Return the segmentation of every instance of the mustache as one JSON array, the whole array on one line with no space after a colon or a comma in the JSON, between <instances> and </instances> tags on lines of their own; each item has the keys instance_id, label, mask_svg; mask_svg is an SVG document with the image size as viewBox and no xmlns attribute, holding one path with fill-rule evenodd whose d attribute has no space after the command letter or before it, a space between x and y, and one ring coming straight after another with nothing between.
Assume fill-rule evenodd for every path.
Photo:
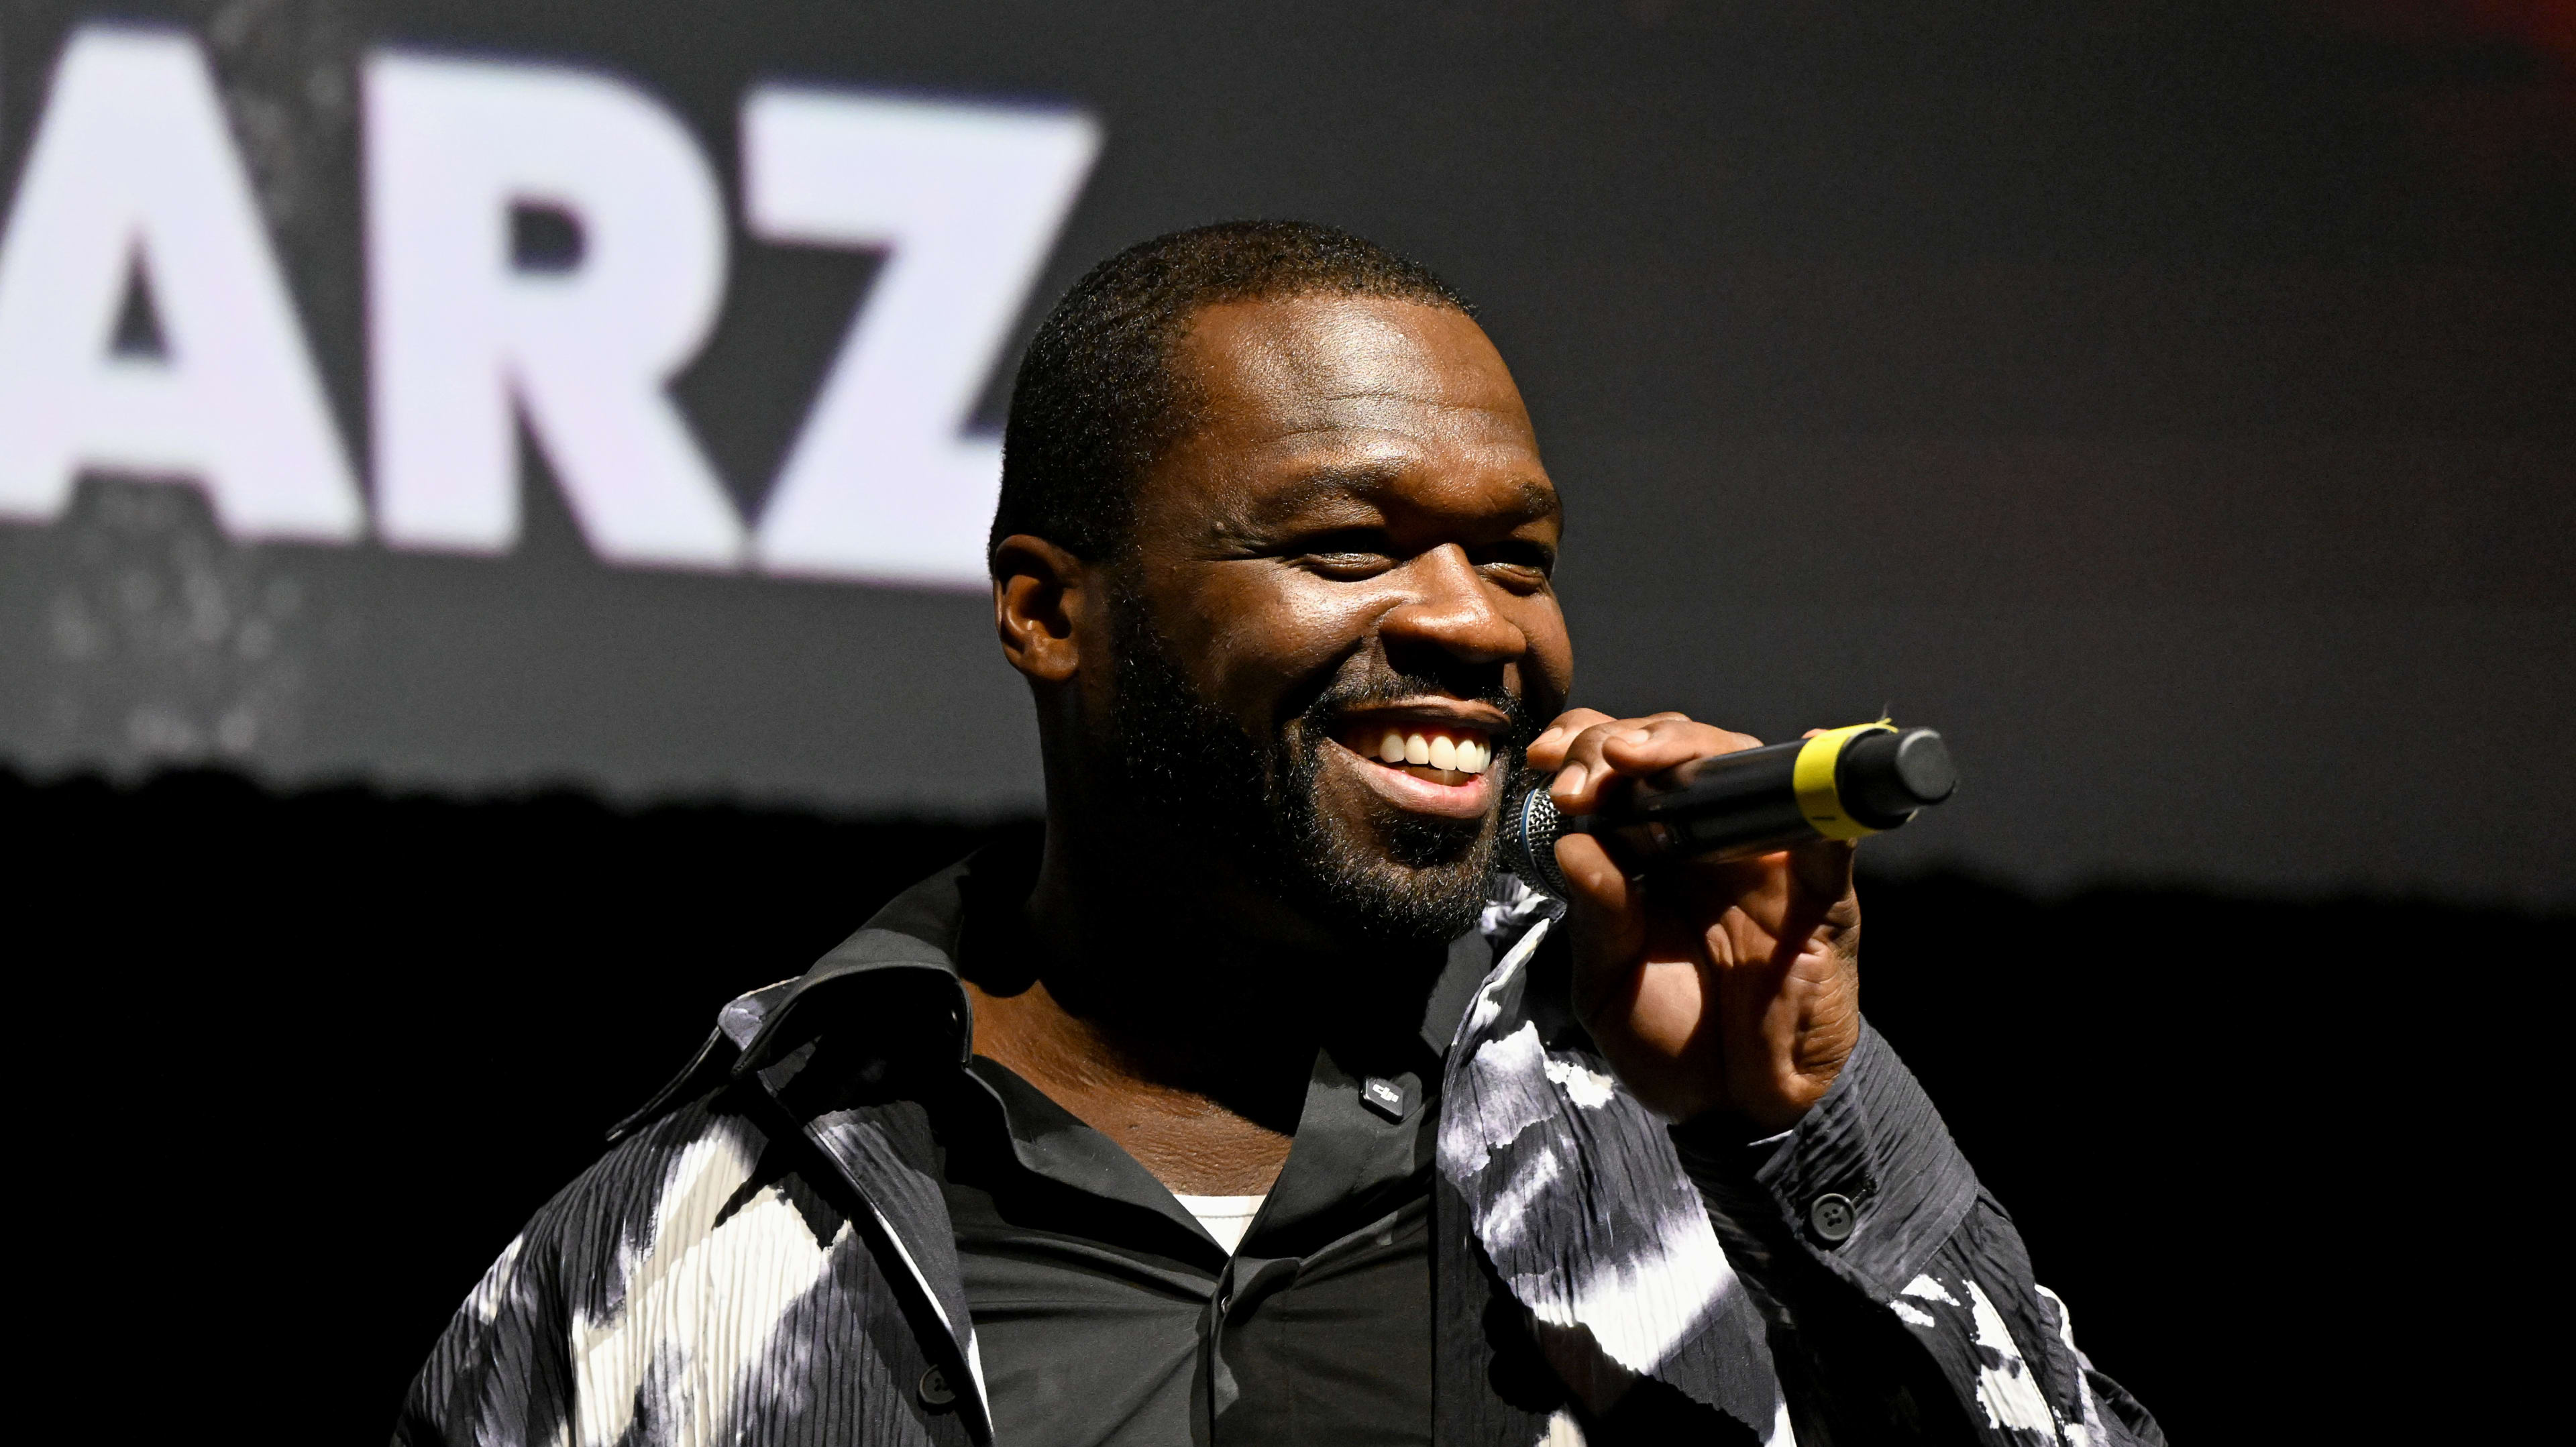
<instances>
[{"instance_id":1,"label":"mustache","mask_svg":"<svg viewBox=\"0 0 2576 1447\"><path fill-rule=\"evenodd\" d=\"M1301 730L1310 741L1318 741L1340 715L1353 711L1429 697L1446 697L1484 704L1502 713L1507 721L1504 731L1493 740L1497 747L1519 752L1536 734L1536 725L1523 701L1497 680L1488 686L1464 690L1457 687L1457 681L1427 674L1397 672L1333 683L1311 700L1298 716Z\"/></svg>"}]
</instances>

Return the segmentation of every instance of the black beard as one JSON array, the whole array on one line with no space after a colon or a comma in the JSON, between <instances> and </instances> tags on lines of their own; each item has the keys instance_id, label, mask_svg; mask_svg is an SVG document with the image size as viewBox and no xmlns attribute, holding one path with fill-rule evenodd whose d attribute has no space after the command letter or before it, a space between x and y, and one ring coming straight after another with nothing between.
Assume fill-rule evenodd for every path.
<instances>
[{"instance_id":1,"label":"black beard","mask_svg":"<svg viewBox=\"0 0 2576 1447\"><path fill-rule=\"evenodd\" d=\"M1510 720L1508 736L1494 738L1494 777L1507 778L1530 731L1523 706L1502 688L1498 668L1473 681L1396 674L1329 685L1271 739L1257 739L1196 691L1142 603L1120 592L1110 598L1116 655L1109 772L1123 808L1179 851L1216 850L1241 865L1254 880L1339 935L1370 943L1419 944L1452 940L1476 925L1495 866L1499 817L1495 811L1471 820L1403 813L1381 846L1353 837L1320 807L1319 778L1333 720L1347 709L1431 695L1468 696L1503 710Z\"/></svg>"}]
</instances>

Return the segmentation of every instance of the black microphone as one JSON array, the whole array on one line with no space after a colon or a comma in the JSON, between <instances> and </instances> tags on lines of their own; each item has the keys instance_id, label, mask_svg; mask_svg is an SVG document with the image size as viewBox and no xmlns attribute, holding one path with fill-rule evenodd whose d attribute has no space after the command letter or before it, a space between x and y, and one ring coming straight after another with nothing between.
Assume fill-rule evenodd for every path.
<instances>
[{"instance_id":1,"label":"black microphone","mask_svg":"<svg viewBox=\"0 0 2576 1447\"><path fill-rule=\"evenodd\" d=\"M1643 861L1671 858L1728 859L1760 854L1817 838L1855 839L1902 826L1919 810L1949 798L1957 786L1954 766L1939 733L1927 728L1898 729L1884 720L1827 731L1817 737L1691 760L1613 790L1594 815L1560 816L1540 775L1504 812L1500 842L1503 864L1522 879L1562 898L1570 891L1555 862L1554 843L1564 834L1587 833L1612 843L1612 853Z\"/></svg>"}]
</instances>

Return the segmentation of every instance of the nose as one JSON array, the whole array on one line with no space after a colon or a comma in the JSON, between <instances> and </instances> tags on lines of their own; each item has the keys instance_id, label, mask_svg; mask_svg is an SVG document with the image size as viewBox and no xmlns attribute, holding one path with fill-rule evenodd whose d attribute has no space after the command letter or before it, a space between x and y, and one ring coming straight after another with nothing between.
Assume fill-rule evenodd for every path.
<instances>
[{"instance_id":1,"label":"nose","mask_svg":"<svg viewBox=\"0 0 2576 1447\"><path fill-rule=\"evenodd\" d=\"M1526 633L1496 607L1495 589L1475 568L1462 547L1451 543L1417 556L1407 566L1410 596L1382 617L1378 631L1391 652L1409 645L1434 648L1463 661L1484 664L1507 662L1521 657L1530 647Z\"/></svg>"}]
</instances>

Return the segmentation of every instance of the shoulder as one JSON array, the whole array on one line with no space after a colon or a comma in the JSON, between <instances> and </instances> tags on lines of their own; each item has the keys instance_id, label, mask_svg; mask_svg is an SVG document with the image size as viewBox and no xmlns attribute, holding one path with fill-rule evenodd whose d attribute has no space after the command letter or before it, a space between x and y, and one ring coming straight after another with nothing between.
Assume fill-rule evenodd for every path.
<instances>
[{"instance_id":1,"label":"shoulder","mask_svg":"<svg viewBox=\"0 0 2576 1447\"><path fill-rule=\"evenodd\" d=\"M775 1236L801 1237L810 1251L826 1251L845 1224L838 1211L821 1207L799 1167L803 1154L798 1138L781 1136L749 1103L758 1088L746 1082L712 1087L667 1109L622 1137L535 1214L523 1236L523 1255L532 1251L547 1263L566 1302L594 1322L623 1313L634 1281L714 1243L769 1251ZM772 1206L789 1207L783 1217Z\"/></svg>"},{"instance_id":2,"label":"shoulder","mask_svg":"<svg viewBox=\"0 0 2576 1447\"><path fill-rule=\"evenodd\" d=\"M671 1263L694 1258L700 1268L722 1268L725 1258L775 1256L782 1242L818 1256L838 1238L846 1221L809 1188L791 1153L741 1101L743 1089L720 1086L678 1103L622 1137L535 1211L456 1311L448 1335L460 1349L476 1349L482 1338L561 1337L635 1318L645 1284L669 1281Z\"/></svg>"},{"instance_id":3,"label":"shoulder","mask_svg":"<svg viewBox=\"0 0 2576 1447\"><path fill-rule=\"evenodd\" d=\"M774 1332L708 1332L710 1303L774 1329L783 1310L832 1276L832 1257L849 1240L848 1221L797 1171L793 1154L739 1103L740 1091L722 1087L680 1103L623 1137L536 1212L458 1309L414 1384L397 1439L417 1443L518 1437L540 1441L577 1413L658 1414L663 1398L726 1387L753 1366Z\"/></svg>"}]
</instances>

